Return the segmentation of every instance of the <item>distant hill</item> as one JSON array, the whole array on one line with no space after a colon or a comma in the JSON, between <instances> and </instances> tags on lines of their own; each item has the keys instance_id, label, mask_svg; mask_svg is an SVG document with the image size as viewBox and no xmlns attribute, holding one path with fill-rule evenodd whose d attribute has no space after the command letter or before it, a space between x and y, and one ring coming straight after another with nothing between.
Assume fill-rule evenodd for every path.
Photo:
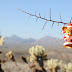
<instances>
[{"instance_id":1,"label":"distant hill","mask_svg":"<svg viewBox=\"0 0 72 72\"><path fill-rule=\"evenodd\" d=\"M35 41L33 44L35 45L39 44L37 45L43 45L41 46L52 48L57 48L55 47L60 48L62 47L63 49L63 46L64 40L57 38L49 36L46 36L40 39Z\"/></svg>"},{"instance_id":2,"label":"distant hill","mask_svg":"<svg viewBox=\"0 0 72 72\"><path fill-rule=\"evenodd\" d=\"M63 48L63 43L65 42L61 39L49 36L46 36L38 40L32 39L34 38L24 39L19 37L15 35L14 35L10 37L6 37L5 40L5 42L4 47L8 48L6 47L11 48L28 48L32 46L39 45L41 45L47 48Z\"/></svg>"},{"instance_id":3,"label":"distant hill","mask_svg":"<svg viewBox=\"0 0 72 72\"><path fill-rule=\"evenodd\" d=\"M10 37L6 37L5 39L5 43L10 44L23 44L35 42L36 40L32 38L26 39L21 38L15 35L14 35Z\"/></svg>"}]
</instances>

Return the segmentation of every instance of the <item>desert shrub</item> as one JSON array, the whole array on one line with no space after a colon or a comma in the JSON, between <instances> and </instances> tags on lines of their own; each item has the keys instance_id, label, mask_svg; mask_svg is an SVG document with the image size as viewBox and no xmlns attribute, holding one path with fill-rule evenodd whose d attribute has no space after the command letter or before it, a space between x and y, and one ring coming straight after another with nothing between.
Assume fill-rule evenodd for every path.
<instances>
[{"instance_id":1,"label":"desert shrub","mask_svg":"<svg viewBox=\"0 0 72 72\"><path fill-rule=\"evenodd\" d=\"M30 67L35 69L34 70L34 72L39 72L37 71L42 72L46 72L44 68L44 61L47 60L47 53L45 49L46 48L44 48L41 46L36 45L36 46L29 49L30 58L29 56L27 59L27 60L33 63L34 63L36 64ZM38 63L39 67L40 68L36 68L36 67ZM34 68L34 67L35 67L35 68Z\"/></svg>"},{"instance_id":2,"label":"desert shrub","mask_svg":"<svg viewBox=\"0 0 72 72\"><path fill-rule=\"evenodd\" d=\"M57 59L50 59L52 60L48 60L46 63L46 68L45 66L46 70L48 70L52 72L58 72L58 69L59 71L61 64L62 66L62 61L58 61Z\"/></svg>"},{"instance_id":3,"label":"desert shrub","mask_svg":"<svg viewBox=\"0 0 72 72\"><path fill-rule=\"evenodd\" d=\"M4 44L5 38L1 36L0 39L0 46L2 46Z\"/></svg>"},{"instance_id":4,"label":"desert shrub","mask_svg":"<svg viewBox=\"0 0 72 72\"><path fill-rule=\"evenodd\" d=\"M21 72L72 72L72 63L70 63L66 64L61 61L60 61L57 59L48 59L47 54L47 53L44 47L36 45L35 47L31 47L29 50L29 52L30 56L26 58L27 57L21 56L19 57L27 64L22 64L22 65L17 62L16 61L14 55L12 51L8 51L10 52L6 53L6 57L7 56L10 61L11 59L11 62L7 62L5 61L7 60L0 60L0 72L4 72L4 68L6 72L12 72L12 69L14 69L13 72L16 72L14 71L19 72L17 71ZM27 69L29 65L29 67L28 71L26 71L26 66L24 65L27 65ZM29 71L30 68L32 70ZM13 66L11 67L10 65L11 65ZM12 63L10 64L8 63ZM3 68L2 66L3 64ZM4 64L5 63L5 66ZM22 69L24 70L21 70Z\"/></svg>"},{"instance_id":5,"label":"desert shrub","mask_svg":"<svg viewBox=\"0 0 72 72\"><path fill-rule=\"evenodd\" d=\"M47 53L45 49L46 48L44 48L41 46L36 45L36 46L29 49L29 52L31 56L28 58L30 61L31 62L39 61L36 59L41 58L42 60L46 60L47 58Z\"/></svg>"},{"instance_id":6,"label":"desert shrub","mask_svg":"<svg viewBox=\"0 0 72 72\"><path fill-rule=\"evenodd\" d=\"M6 55L10 60L15 62L15 59L12 51L8 51L10 52L6 53Z\"/></svg>"},{"instance_id":7,"label":"desert shrub","mask_svg":"<svg viewBox=\"0 0 72 72\"><path fill-rule=\"evenodd\" d=\"M65 72L72 72L72 63L69 63L67 64L64 65Z\"/></svg>"},{"instance_id":8,"label":"desert shrub","mask_svg":"<svg viewBox=\"0 0 72 72\"><path fill-rule=\"evenodd\" d=\"M28 63L27 60L24 56L20 56L21 59L26 63Z\"/></svg>"}]
</instances>

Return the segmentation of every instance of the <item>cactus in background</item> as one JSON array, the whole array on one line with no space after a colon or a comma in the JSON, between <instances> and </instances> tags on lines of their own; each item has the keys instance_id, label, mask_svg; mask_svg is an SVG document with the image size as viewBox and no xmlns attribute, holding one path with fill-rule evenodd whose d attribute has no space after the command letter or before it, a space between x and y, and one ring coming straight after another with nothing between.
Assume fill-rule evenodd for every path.
<instances>
[{"instance_id":1,"label":"cactus in background","mask_svg":"<svg viewBox=\"0 0 72 72\"><path fill-rule=\"evenodd\" d=\"M68 63L67 65L65 64L64 66L65 72L72 72L72 63Z\"/></svg>"},{"instance_id":2,"label":"cactus in background","mask_svg":"<svg viewBox=\"0 0 72 72\"><path fill-rule=\"evenodd\" d=\"M46 60L47 59L47 53L46 51L45 48L42 47L42 46L39 46L37 45L36 46L29 49L29 52L31 56L30 56L30 59L32 59L30 60L31 62L33 61L34 62L34 61L37 61L37 57L41 57L43 60ZM31 60L32 60L32 61Z\"/></svg>"},{"instance_id":3,"label":"cactus in background","mask_svg":"<svg viewBox=\"0 0 72 72\"><path fill-rule=\"evenodd\" d=\"M34 63L36 64L32 66L30 67L35 67L33 66L37 67L35 65L37 65L38 63L39 67L40 68L35 68L35 71L34 72L36 71L37 72L37 70L42 72L46 72L46 70L44 68L44 60L47 60L47 53L45 49L46 48L44 48L41 46L36 45L36 46L29 49L29 52L31 56L26 59L29 60L29 61Z\"/></svg>"},{"instance_id":4,"label":"cactus in background","mask_svg":"<svg viewBox=\"0 0 72 72\"><path fill-rule=\"evenodd\" d=\"M6 55L13 63L14 61L17 67L17 64L14 56L12 51L8 51L10 52L6 53Z\"/></svg>"},{"instance_id":5,"label":"cactus in background","mask_svg":"<svg viewBox=\"0 0 72 72\"><path fill-rule=\"evenodd\" d=\"M42 46L39 46L38 45L29 49L30 57L27 58L23 56L20 56L21 59L27 64L29 64L29 67L32 70L32 72L72 72L72 63L65 64L62 61L58 61L58 59L50 59L49 61L47 57L47 52L46 52L45 48L43 48ZM6 55L11 61L13 61L16 65L18 67L19 65L17 65L15 58L12 51L9 51L8 53L6 53ZM2 69L2 67L1 67L2 65L4 66L3 64L7 61L6 59L2 59L2 60L0 60L0 72L5 72L3 71L4 69ZM31 62L31 64L28 63ZM6 63L5 66L6 66ZM28 62L28 61L30 61ZM2 52L1 52L2 53Z\"/></svg>"},{"instance_id":6,"label":"cactus in background","mask_svg":"<svg viewBox=\"0 0 72 72\"><path fill-rule=\"evenodd\" d=\"M4 44L5 38L1 36L0 39L0 46L2 46Z\"/></svg>"},{"instance_id":7,"label":"cactus in background","mask_svg":"<svg viewBox=\"0 0 72 72\"><path fill-rule=\"evenodd\" d=\"M57 59L50 59L52 60L48 60L46 63L46 70L50 70L52 72L57 72L58 69L60 69L60 65L62 65L62 61L58 61Z\"/></svg>"},{"instance_id":8,"label":"cactus in background","mask_svg":"<svg viewBox=\"0 0 72 72\"><path fill-rule=\"evenodd\" d=\"M6 53L6 55L11 61L15 62L15 59L13 54L12 51L8 51L10 52Z\"/></svg>"},{"instance_id":9,"label":"cactus in background","mask_svg":"<svg viewBox=\"0 0 72 72\"><path fill-rule=\"evenodd\" d=\"M0 58L0 72L4 72L4 70L2 68L2 62Z\"/></svg>"},{"instance_id":10,"label":"cactus in background","mask_svg":"<svg viewBox=\"0 0 72 72\"><path fill-rule=\"evenodd\" d=\"M27 60L24 56L20 56L21 59L26 63L28 63Z\"/></svg>"}]
</instances>

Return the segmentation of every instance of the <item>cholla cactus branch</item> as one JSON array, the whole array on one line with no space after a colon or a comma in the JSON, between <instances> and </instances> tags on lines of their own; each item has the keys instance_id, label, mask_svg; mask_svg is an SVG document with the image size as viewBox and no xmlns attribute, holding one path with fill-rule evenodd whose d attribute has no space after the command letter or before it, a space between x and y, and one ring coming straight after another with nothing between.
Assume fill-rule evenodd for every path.
<instances>
[{"instance_id":1,"label":"cholla cactus branch","mask_svg":"<svg viewBox=\"0 0 72 72\"><path fill-rule=\"evenodd\" d=\"M54 23L53 21L52 28L54 24Z\"/></svg>"},{"instance_id":2,"label":"cholla cactus branch","mask_svg":"<svg viewBox=\"0 0 72 72\"><path fill-rule=\"evenodd\" d=\"M0 59L0 72L4 72L4 70L2 68L1 62L2 63Z\"/></svg>"},{"instance_id":3,"label":"cholla cactus branch","mask_svg":"<svg viewBox=\"0 0 72 72\"><path fill-rule=\"evenodd\" d=\"M42 29L43 30L47 22L48 21L46 21Z\"/></svg>"},{"instance_id":4,"label":"cholla cactus branch","mask_svg":"<svg viewBox=\"0 0 72 72\"><path fill-rule=\"evenodd\" d=\"M62 22L61 13L60 15L59 13L60 17L61 22Z\"/></svg>"},{"instance_id":5,"label":"cholla cactus branch","mask_svg":"<svg viewBox=\"0 0 72 72\"><path fill-rule=\"evenodd\" d=\"M0 54L2 54L2 51L0 51Z\"/></svg>"},{"instance_id":6,"label":"cholla cactus branch","mask_svg":"<svg viewBox=\"0 0 72 72\"><path fill-rule=\"evenodd\" d=\"M2 64L6 63L6 60L4 59L2 60L1 61Z\"/></svg>"},{"instance_id":7,"label":"cholla cactus branch","mask_svg":"<svg viewBox=\"0 0 72 72\"><path fill-rule=\"evenodd\" d=\"M0 46L2 46L4 44L5 38L1 36L0 39Z\"/></svg>"},{"instance_id":8,"label":"cholla cactus branch","mask_svg":"<svg viewBox=\"0 0 72 72\"><path fill-rule=\"evenodd\" d=\"M65 72L72 72L72 63L68 63L67 65L65 64L64 66Z\"/></svg>"},{"instance_id":9,"label":"cholla cactus branch","mask_svg":"<svg viewBox=\"0 0 72 72\"><path fill-rule=\"evenodd\" d=\"M38 10L35 10L35 16L37 11Z\"/></svg>"},{"instance_id":10,"label":"cholla cactus branch","mask_svg":"<svg viewBox=\"0 0 72 72\"><path fill-rule=\"evenodd\" d=\"M29 49L29 52L33 58L39 57L43 57L41 58L43 59L47 58L47 53L45 49L46 48L44 48L41 46L36 45L36 47L33 47Z\"/></svg>"},{"instance_id":11,"label":"cholla cactus branch","mask_svg":"<svg viewBox=\"0 0 72 72\"><path fill-rule=\"evenodd\" d=\"M38 19L37 17L36 21L36 23Z\"/></svg>"},{"instance_id":12,"label":"cholla cactus branch","mask_svg":"<svg viewBox=\"0 0 72 72\"><path fill-rule=\"evenodd\" d=\"M32 72L48 72L46 70L42 68L43 69L36 69Z\"/></svg>"},{"instance_id":13,"label":"cholla cactus branch","mask_svg":"<svg viewBox=\"0 0 72 72\"><path fill-rule=\"evenodd\" d=\"M15 62L15 59L13 54L12 51L8 51L10 52L6 53L6 55L11 61Z\"/></svg>"},{"instance_id":14,"label":"cholla cactus branch","mask_svg":"<svg viewBox=\"0 0 72 72\"><path fill-rule=\"evenodd\" d=\"M29 49L29 52L31 56L28 59L30 62L34 62L35 64L38 64L40 68L40 69L39 68L36 68L34 69L35 71L34 72L37 72L37 69L39 72L46 72L42 70L46 70L43 67L44 66L44 60L46 60L47 59L47 52L46 52L45 48L42 47L42 46L38 46L37 44L36 46ZM41 70L40 70L41 69Z\"/></svg>"},{"instance_id":15,"label":"cholla cactus branch","mask_svg":"<svg viewBox=\"0 0 72 72\"><path fill-rule=\"evenodd\" d=\"M34 65L28 67L31 69L35 67L36 67L35 63Z\"/></svg>"},{"instance_id":16,"label":"cholla cactus branch","mask_svg":"<svg viewBox=\"0 0 72 72\"><path fill-rule=\"evenodd\" d=\"M55 60L51 59L52 60L48 60L46 64L46 69L51 71L52 72L56 72L59 68L60 70L60 66L62 63L62 61L58 62L58 60L56 58Z\"/></svg>"},{"instance_id":17,"label":"cholla cactus branch","mask_svg":"<svg viewBox=\"0 0 72 72\"><path fill-rule=\"evenodd\" d=\"M37 18L38 20L38 18L42 19L46 21L50 21L54 23L58 23L59 24L60 23L66 25L64 24L69 24L61 21L55 21L51 19L51 8L50 11L50 19L46 19L45 17L41 17L39 12L39 16L35 15L37 14L32 14L24 11L20 9L17 9L31 16L33 16ZM60 18L61 18L61 17L60 16Z\"/></svg>"},{"instance_id":18,"label":"cholla cactus branch","mask_svg":"<svg viewBox=\"0 0 72 72\"><path fill-rule=\"evenodd\" d=\"M58 25L59 27L59 23L57 23Z\"/></svg>"},{"instance_id":19,"label":"cholla cactus branch","mask_svg":"<svg viewBox=\"0 0 72 72\"><path fill-rule=\"evenodd\" d=\"M28 63L26 58L22 56L21 55L21 59L26 63Z\"/></svg>"}]
</instances>

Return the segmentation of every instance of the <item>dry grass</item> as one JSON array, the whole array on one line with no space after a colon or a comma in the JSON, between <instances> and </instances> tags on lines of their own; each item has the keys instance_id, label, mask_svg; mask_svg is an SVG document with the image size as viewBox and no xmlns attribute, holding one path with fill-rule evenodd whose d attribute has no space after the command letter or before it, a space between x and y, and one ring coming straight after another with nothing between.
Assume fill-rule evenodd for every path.
<instances>
[{"instance_id":1,"label":"dry grass","mask_svg":"<svg viewBox=\"0 0 72 72\"><path fill-rule=\"evenodd\" d=\"M37 53L36 56L35 53L34 53L35 51L33 52L33 54L32 54L32 51L31 54L28 53L28 50L24 50L24 49L22 50L22 49L1 49L0 51L2 51L2 54L0 54L0 59L4 60L3 59L6 59L7 61L6 63L1 64L2 65L2 68L4 70L4 72L35 72L35 71L33 71L33 68L31 69L29 68L30 66L35 66L34 63L30 63L29 61L27 65L24 61L23 62L21 58L27 58L27 57L33 56L34 57L34 55L37 57L38 57L37 54L39 54L40 56L44 54L41 54L42 53L41 50L40 51L41 53L39 54L39 52L38 52L39 50L38 49L36 53ZM54 60L54 59L58 59L57 65L60 60L62 60L63 61L63 64L59 66L60 69L57 69L58 71L55 71L55 69L52 67L52 69L49 70L49 68L47 70L46 72L53 72L54 71L54 72L72 72L72 70L71 70L72 68L70 69L70 68L68 68L68 64L65 64L65 63L68 63L72 61L71 57L72 58L72 53L71 53L71 50L69 51L69 50L57 50L55 49L55 50L48 50L46 49L46 52L47 52L48 58L50 60L51 58ZM8 59L5 55L8 51L13 51L13 55L14 55L16 61L15 62L10 61L10 59ZM36 69L39 69L40 68L40 66L36 65ZM47 62L44 62L44 64L47 64ZM66 69L65 68L64 65L66 65ZM43 67L46 68L46 66ZM55 67L58 68L58 66ZM37 59L35 61L36 62ZM69 67L71 67L70 65ZM43 70L42 72L44 72ZM43 50L45 50L43 49ZM49 65L48 66L49 67ZM32 50L33 51L33 50ZM38 52L38 53L37 52ZM34 55L33 55L34 54ZM40 54L41 54L41 55ZM20 57L21 57L21 58ZM44 59L44 58L43 58ZM39 63L38 63L39 64ZM70 64L71 65L71 64ZM34 68L35 68L35 67Z\"/></svg>"},{"instance_id":2,"label":"dry grass","mask_svg":"<svg viewBox=\"0 0 72 72\"><path fill-rule=\"evenodd\" d=\"M17 66L14 62L7 62L4 64L2 64L2 68L4 71L5 72L31 72L27 64L17 62Z\"/></svg>"}]
</instances>

